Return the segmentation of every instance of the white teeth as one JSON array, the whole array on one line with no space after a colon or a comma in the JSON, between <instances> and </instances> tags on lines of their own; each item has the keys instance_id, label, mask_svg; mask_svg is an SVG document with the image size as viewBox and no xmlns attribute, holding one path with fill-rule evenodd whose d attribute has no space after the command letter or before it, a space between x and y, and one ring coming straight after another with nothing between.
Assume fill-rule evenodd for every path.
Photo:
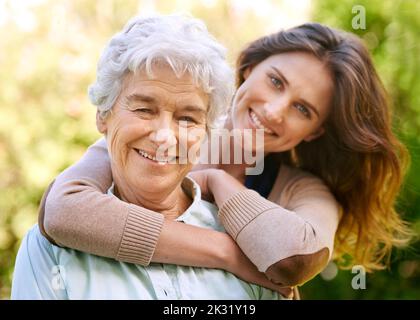
<instances>
[{"instance_id":1,"label":"white teeth","mask_svg":"<svg viewBox=\"0 0 420 320\"><path fill-rule=\"evenodd\" d=\"M144 157L154 161L157 161L156 157L151 156L151 155L144 151L140 150L138 150L139 154Z\"/></svg>"},{"instance_id":2,"label":"white teeth","mask_svg":"<svg viewBox=\"0 0 420 320\"><path fill-rule=\"evenodd\" d=\"M157 162L160 164L165 164L169 162L171 162L177 158L175 157L171 157L173 158L163 160L159 159L159 162L155 156L152 156L146 152L142 150L138 150L138 153L142 156L149 159Z\"/></svg>"},{"instance_id":3,"label":"white teeth","mask_svg":"<svg viewBox=\"0 0 420 320\"><path fill-rule=\"evenodd\" d=\"M250 115L252 120L258 129L263 129L265 133L269 134L273 134L275 133L271 130L265 127L258 118L256 114L252 111L250 111Z\"/></svg>"}]
</instances>

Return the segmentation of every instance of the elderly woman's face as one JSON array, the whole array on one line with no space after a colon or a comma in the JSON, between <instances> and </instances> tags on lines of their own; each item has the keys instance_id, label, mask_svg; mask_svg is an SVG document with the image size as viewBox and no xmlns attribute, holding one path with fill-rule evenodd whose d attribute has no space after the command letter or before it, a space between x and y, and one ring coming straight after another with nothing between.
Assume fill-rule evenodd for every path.
<instances>
[{"instance_id":1,"label":"elderly woman's face","mask_svg":"<svg viewBox=\"0 0 420 320\"><path fill-rule=\"evenodd\" d=\"M129 73L124 80L122 90L109 116L105 120L97 119L98 129L106 135L109 150L114 181L120 194L140 194L145 197L172 191L180 184L193 165L190 161L174 161L172 157L167 158L169 162L156 160L158 150L167 149L171 150L169 154L179 157L181 153L185 155L193 147L199 146L205 135L207 108L209 103L208 95L195 85L190 75L184 74L181 78L177 78L171 68L161 65L153 67L153 78L150 78L144 70L139 70L136 74Z\"/></svg>"},{"instance_id":2,"label":"elderly woman's face","mask_svg":"<svg viewBox=\"0 0 420 320\"><path fill-rule=\"evenodd\" d=\"M271 56L257 65L251 70L246 70L244 83L240 87L235 95L233 122L234 127L240 129L264 129L264 148L266 152L280 152L290 150L302 141L311 141L324 133L323 124L329 112L332 95L333 83L329 70L319 59L307 53L297 52L291 52Z\"/></svg>"}]
</instances>

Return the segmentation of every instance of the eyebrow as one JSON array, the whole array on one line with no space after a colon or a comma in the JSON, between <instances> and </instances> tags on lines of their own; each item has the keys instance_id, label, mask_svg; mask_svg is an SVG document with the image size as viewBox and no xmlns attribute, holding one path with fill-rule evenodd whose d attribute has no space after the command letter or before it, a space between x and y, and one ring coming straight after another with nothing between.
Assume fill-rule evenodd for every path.
<instances>
[{"instance_id":1,"label":"eyebrow","mask_svg":"<svg viewBox=\"0 0 420 320\"><path fill-rule=\"evenodd\" d=\"M140 101L148 103L156 103L157 101L154 97L142 94L135 93L137 94L132 94L126 97L126 98L129 102L136 101Z\"/></svg>"},{"instance_id":2,"label":"eyebrow","mask_svg":"<svg viewBox=\"0 0 420 320\"><path fill-rule=\"evenodd\" d=\"M284 83L287 86L289 86L289 83L287 79L279 69L274 66L270 66ZM318 118L320 117L320 116L317 109L310 103L307 101L303 99L300 100L315 113Z\"/></svg>"},{"instance_id":3,"label":"eyebrow","mask_svg":"<svg viewBox=\"0 0 420 320\"><path fill-rule=\"evenodd\" d=\"M157 104L157 99L151 96L143 94L136 93L128 96L127 97L128 102L137 101L141 101L146 103ZM198 105L190 104L192 105L187 105L181 108L182 111L198 112L202 113L206 113L206 110L202 107Z\"/></svg>"},{"instance_id":4,"label":"eyebrow","mask_svg":"<svg viewBox=\"0 0 420 320\"><path fill-rule=\"evenodd\" d=\"M182 111L197 112L202 113L206 113L206 111L203 107L196 105L188 105L186 106L181 108Z\"/></svg>"}]
</instances>

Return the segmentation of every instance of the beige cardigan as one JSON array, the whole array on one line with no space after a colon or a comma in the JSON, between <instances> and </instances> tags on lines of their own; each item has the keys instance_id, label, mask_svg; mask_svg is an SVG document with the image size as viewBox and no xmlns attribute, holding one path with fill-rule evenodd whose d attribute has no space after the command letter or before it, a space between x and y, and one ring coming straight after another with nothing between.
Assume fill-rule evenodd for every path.
<instances>
[{"instance_id":1,"label":"beige cardigan","mask_svg":"<svg viewBox=\"0 0 420 320\"><path fill-rule=\"evenodd\" d=\"M265 272L274 282L292 286L305 282L321 271L332 254L335 233L338 225L340 209L332 194L321 180L303 171L282 165L272 190L267 201L253 190L240 191L225 202L219 212L219 216L225 228L260 271ZM41 230L52 241L60 245L102 256L109 257L122 261L146 265L150 263L164 220L163 215L138 206L121 201L106 194L112 180L105 139L101 139L90 147L80 161L60 174L56 179L51 189L46 192L42 201L39 220ZM280 269L287 279L275 279ZM79 229L77 239L69 230ZM55 228L59 225L65 225L70 228Z\"/></svg>"}]
</instances>

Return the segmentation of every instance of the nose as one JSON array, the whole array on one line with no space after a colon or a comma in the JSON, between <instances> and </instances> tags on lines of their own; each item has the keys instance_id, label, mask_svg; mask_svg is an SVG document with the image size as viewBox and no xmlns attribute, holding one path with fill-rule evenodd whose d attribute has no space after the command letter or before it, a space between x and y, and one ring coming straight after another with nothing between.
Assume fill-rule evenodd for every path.
<instances>
[{"instance_id":1,"label":"nose","mask_svg":"<svg viewBox=\"0 0 420 320\"><path fill-rule=\"evenodd\" d=\"M268 102L264 104L263 108L265 117L268 121L276 123L282 123L284 120L285 113L287 108L287 102L283 100L281 101L275 101L268 103Z\"/></svg>"},{"instance_id":2,"label":"nose","mask_svg":"<svg viewBox=\"0 0 420 320\"><path fill-rule=\"evenodd\" d=\"M176 144L176 138L173 130L169 128L159 128L161 129L154 130L150 135L150 140L158 145L165 144L172 145Z\"/></svg>"},{"instance_id":3,"label":"nose","mask_svg":"<svg viewBox=\"0 0 420 320\"><path fill-rule=\"evenodd\" d=\"M159 146L164 144L168 146L177 145L177 139L174 131L171 126L172 120L172 115L163 115L154 121L154 125L153 129L150 133L149 138L152 142Z\"/></svg>"}]
</instances>

